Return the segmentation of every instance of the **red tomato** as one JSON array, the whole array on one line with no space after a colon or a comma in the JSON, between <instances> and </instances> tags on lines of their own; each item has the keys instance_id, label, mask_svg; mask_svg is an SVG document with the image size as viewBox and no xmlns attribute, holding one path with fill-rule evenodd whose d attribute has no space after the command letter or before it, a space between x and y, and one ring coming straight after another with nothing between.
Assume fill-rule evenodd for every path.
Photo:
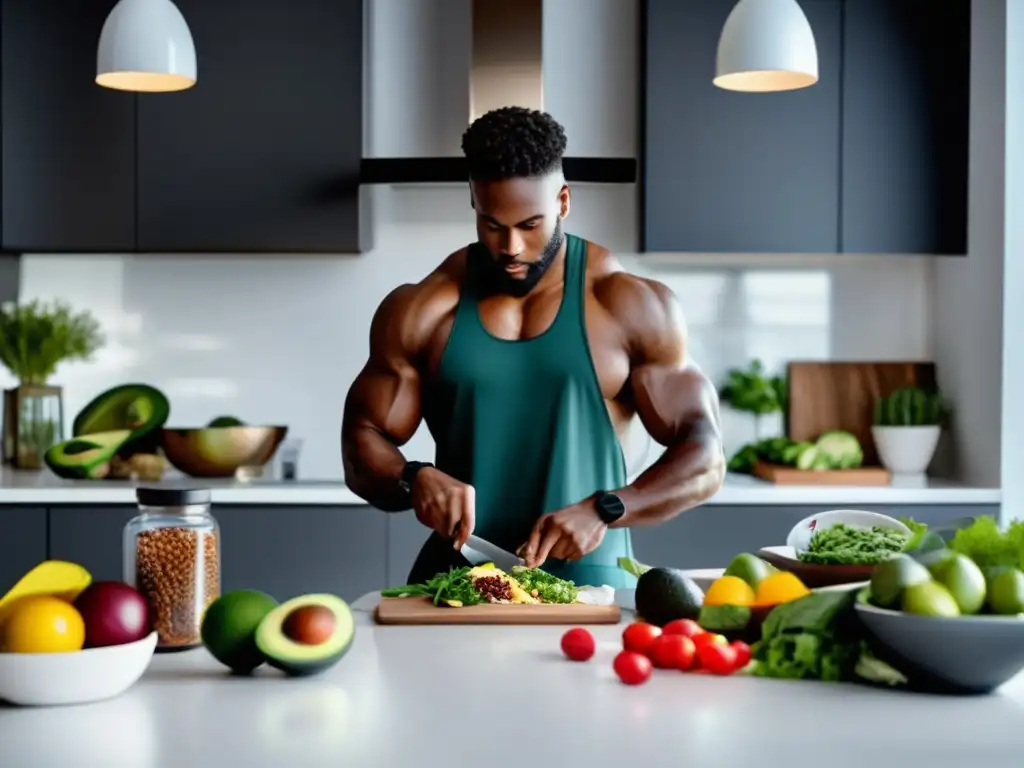
<instances>
[{"instance_id":1,"label":"red tomato","mask_svg":"<svg viewBox=\"0 0 1024 768\"><path fill-rule=\"evenodd\" d=\"M728 641L724 636L720 634L709 632L705 632L702 634L694 637L693 640L695 644L698 648L705 644L720 645L728 646Z\"/></svg>"},{"instance_id":2,"label":"red tomato","mask_svg":"<svg viewBox=\"0 0 1024 768\"><path fill-rule=\"evenodd\" d=\"M633 622L623 632L623 649L646 655L655 639L662 635L662 630L657 626L644 622Z\"/></svg>"},{"instance_id":3,"label":"red tomato","mask_svg":"<svg viewBox=\"0 0 1024 768\"><path fill-rule=\"evenodd\" d=\"M691 638L707 633L697 622L690 619L679 619L668 623L662 629L663 634L668 635L680 635Z\"/></svg>"},{"instance_id":4,"label":"red tomato","mask_svg":"<svg viewBox=\"0 0 1024 768\"><path fill-rule=\"evenodd\" d=\"M571 661L587 661L594 655L596 648L596 642L592 634L586 629L577 627L569 630L561 637L561 648L563 652Z\"/></svg>"},{"instance_id":5,"label":"red tomato","mask_svg":"<svg viewBox=\"0 0 1024 768\"><path fill-rule=\"evenodd\" d=\"M613 663L613 668L616 674L625 685L637 685L643 683L651 676L653 669L652 661L644 655L633 651L624 650L617 654Z\"/></svg>"},{"instance_id":6,"label":"red tomato","mask_svg":"<svg viewBox=\"0 0 1024 768\"><path fill-rule=\"evenodd\" d=\"M736 652L736 659L735 666L736 670L743 669L750 662L751 654L751 649L747 644L738 640L732 643L731 646Z\"/></svg>"},{"instance_id":7,"label":"red tomato","mask_svg":"<svg viewBox=\"0 0 1024 768\"><path fill-rule=\"evenodd\" d=\"M735 671L737 658L737 651L732 647L726 644L712 643L705 643L697 645L696 654L702 668L713 674L720 675L728 675Z\"/></svg>"},{"instance_id":8,"label":"red tomato","mask_svg":"<svg viewBox=\"0 0 1024 768\"><path fill-rule=\"evenodd\" d=\"M693 661L695 653L695 647L693 642L690 638L676 634L664 634L654 639L649 651L649 656L655 667L663 669L674 669L682 671L688 670Z\"/></svg>"}]
</instances>

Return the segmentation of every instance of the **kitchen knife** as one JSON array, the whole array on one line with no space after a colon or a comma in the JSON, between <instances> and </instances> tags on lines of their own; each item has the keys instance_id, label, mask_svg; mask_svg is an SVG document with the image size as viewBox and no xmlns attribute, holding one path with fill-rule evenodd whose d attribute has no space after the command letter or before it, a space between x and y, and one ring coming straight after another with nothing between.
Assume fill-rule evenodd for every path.
<instances>
[{"instance_id":1,"label":"kitchen knife","mask_svg":"<svg viewBox=\"0 0 1024 768\"><path fill-rule=\"evenodd\" d=\"M476 566L486 563L492 563L498 568L507 572L514 566L525 564L524 560L511 553L504 550L489 542L474 535L470 535L467 541L459 551L471 565Z\"/></svg>"}]
</instances>

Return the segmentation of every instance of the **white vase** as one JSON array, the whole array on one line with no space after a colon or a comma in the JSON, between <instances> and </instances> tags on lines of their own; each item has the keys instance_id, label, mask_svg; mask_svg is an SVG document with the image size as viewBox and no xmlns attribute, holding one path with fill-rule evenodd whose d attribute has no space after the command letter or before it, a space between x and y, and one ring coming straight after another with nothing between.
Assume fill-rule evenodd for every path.
<instances>
[{"instance_id":1,"label":"white vase","mask_svg":"<svg viewBox=\"0 0 1024 768\"><path fill-rule=\"evenodd\" d=\"M882 465L894 474L901 475L919 475L925 473L935 453L942 428L936 424L925 426L872 426L872 436Z\"/></svg>"}]
</instances>

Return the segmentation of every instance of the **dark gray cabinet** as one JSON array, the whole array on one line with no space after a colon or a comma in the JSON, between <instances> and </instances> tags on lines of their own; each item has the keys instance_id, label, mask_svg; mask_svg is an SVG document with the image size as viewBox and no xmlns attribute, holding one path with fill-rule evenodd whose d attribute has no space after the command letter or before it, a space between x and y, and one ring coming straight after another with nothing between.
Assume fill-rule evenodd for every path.
<instances>
[{"instance_id":1,"label":"dark gray cabinet","mask_svg":"<svg viewBox=\"0 0 1024 768\"><path fill-rule=\"evenodd\" d=\"M196 87L176 94L140 94L138 110L138 251L346 252L359 250L358 189L362 144L363 0L225 0L178 0L177 4L191 27L197 51L198 79Z\"/></svg>"},{"instance_id":2,"label":"dark gray cabinet","mask_svg":"<svg viewBox=\"0 0 1024 768\"><path fill-rule=\"evenodd\" d=\"M135 242L135 95L102 88L95 84L96 46L104 19L117 0L48 0L45 4L28 0L2 0L0 7L0 128L2 132L2 247L8 251L112 252L133 250Z\"/></svg>"},{"instance_id":3,"label":"dark gray cabinet","mask_svg":"<svg viewBox=\"0 0 1024 768\"><path fill-rule=\"evenodd\" d=\"M971 0L946 0L924 4L918 0L846 0L843 81L841 251L864 253L869 252L967 254L968 141L969 137Z\"/></svg>"},{"instance_id":4,"label":"dark gray cabinet","mask_svg":"<svg viewBox=\"0 0 1024 768\"><path fill-rule=\"evenodd\" d=\"M834 252L838 249L841 51L842 4L837 0L815 0L801 3L814 32L819 58L819 82L812 87L790 92L761 94L724 91L713 84L717 42L723 25L734 3L722 0L646 0L646 58L642 250L708 252Z\"/></svg>"},{"instance_id":5,"label":"dark gray cabinet","mask_svg":"<svg viewBox=\"0 0 1024 768\"><path fill-rule=\"evenodd\" d=\"M796 505L776 506L732 505L705 505L685 512L661 526L632 528L633 547L636 559L643 563L684 569L725 567L737 553L754 552L765 546L784 545L787 534L801 519L818 512L833 508L837 505ZM967 516L992 515L998 519L999 505L912 504L908 505L856 505L857 509L874 511L896 517L908 517L932 525Z\"/></svg>"},{"instance_id":6,"label":"dark gray cabinet","mask_svg":"<svg viewBox=\"0 0 1024 768\"><path fill-rule=\"evenodd\" d=\"M732 93L713 86L716 46L723 24L735 3L731 0L644 0L645 11L642 250L702 252L814 252L964 254L966 250L971 1L955 0L929 3L916 0L799 0L814 33L819 59L819 82L807 89L777 93Z\"/></svg>"},{"instance_id":7,"label":"dark gray cabinet","mask_svg":"<svg viewBox=\"0 0 1024 768\"><path fill-rule=\"evenodd\" d=\"M247 507L218 505L212 510L221 528L222 584L223 591L246 588L263 590L280 600L307 593L330 592L350 601L383 587L386 576L386 516L368 507L287 507L269 506ZM50 509L50 557L75 561L89 569L95 579L122 579L122 533L125 523L137 513L132 505L106 508L63 506Z\"/></svg>"},{"instance_id":8,"label":"dark gray cabinet","mask_svg":"<svg viewBox=\"0 0 1024 768\"><path fill-rule=\"evenodd\" d=\"M47 523L46 510L42 508L0 507L0 595L5 594L23 575L47 558Z\"/></svg>"}]
</instances>

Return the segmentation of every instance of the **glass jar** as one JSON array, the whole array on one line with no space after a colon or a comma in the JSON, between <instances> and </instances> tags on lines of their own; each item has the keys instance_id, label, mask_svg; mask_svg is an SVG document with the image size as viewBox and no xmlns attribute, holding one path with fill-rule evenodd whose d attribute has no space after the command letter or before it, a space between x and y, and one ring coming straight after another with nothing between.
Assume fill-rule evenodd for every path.
<instances>
[{"instance_id":1,"label":"glass jar","mask_svg":"<svg viewBox=\"0 0 1024 768\"><path fill-rule=\"evenodd\" d=\"M219 526L210 511L211 492L207 489L139 488L135 491L140 513L126 524L123 535L124 559L124 581L139 590L149 603L153 628L158 634L157 651L188 650L201 644L201 623L206 607L221 594Z\"/></svg>"}]
</instances>

